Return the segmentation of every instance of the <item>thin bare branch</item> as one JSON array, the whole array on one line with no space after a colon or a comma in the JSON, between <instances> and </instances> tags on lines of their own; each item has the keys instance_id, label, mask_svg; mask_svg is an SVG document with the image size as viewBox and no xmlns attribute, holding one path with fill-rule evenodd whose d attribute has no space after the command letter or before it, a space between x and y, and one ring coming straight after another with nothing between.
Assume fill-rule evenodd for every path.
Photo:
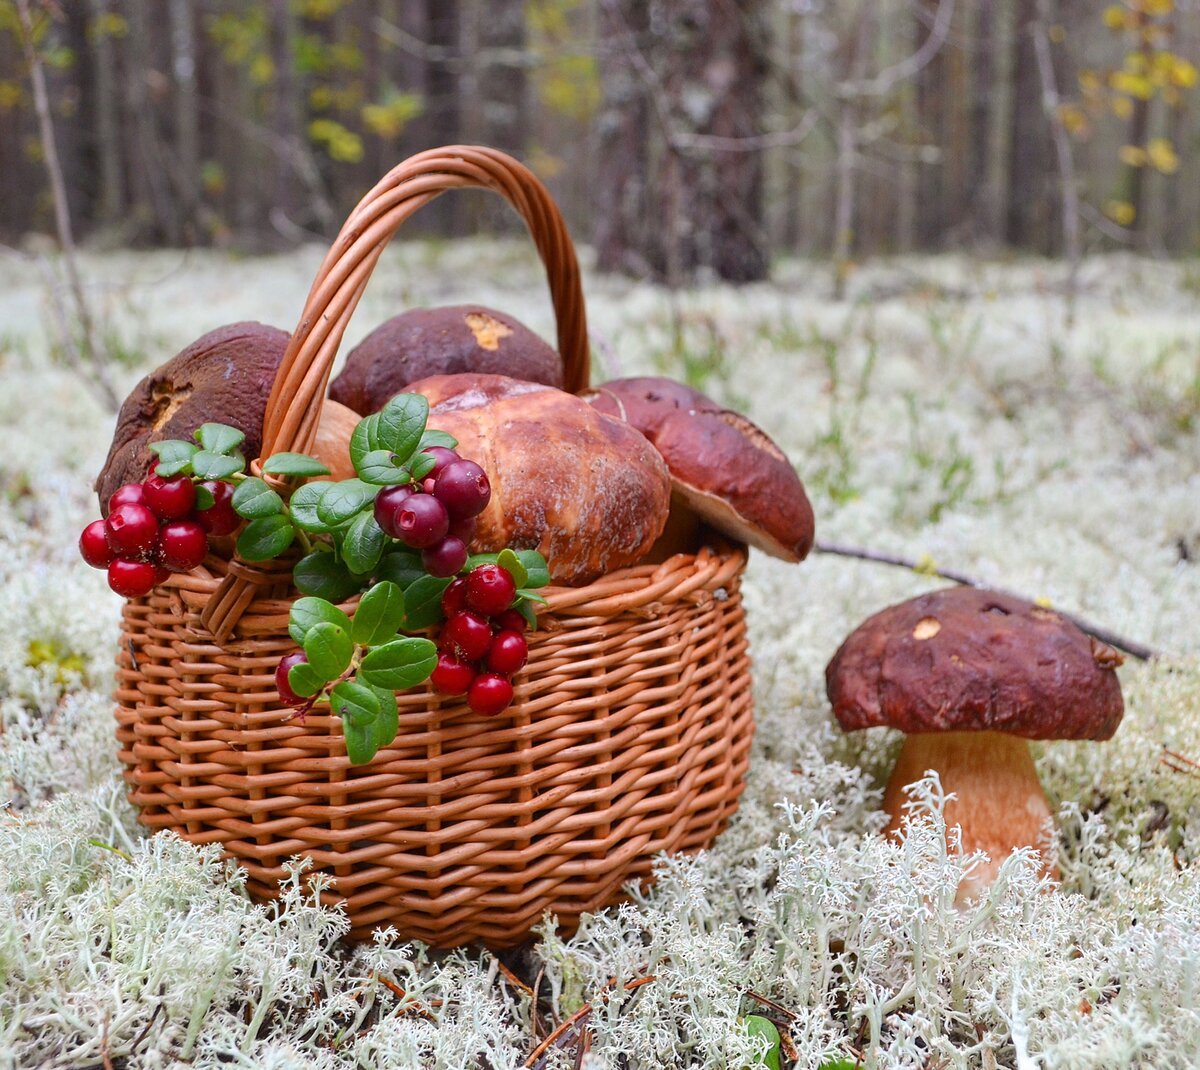
<instances>
[{"instance_id":1,"label":"thin bare branch","mask_svg":"<svg viewBox=\"0 0 1200 1070\"><path fill-rule=\"evenodd\" d=\"M1027 596L996 586L956 570L942 568L928 561L866 548L826 542L818 540L814 547L815 552L901 567L922 575L939 577L958 584L994 592L1029 601ZM1087 634L1140 660L1151 660L1162 656L1162 652L1139 642L1126 638L1099 626L1083 618L1055 607L1056 611Z\"/></svg>"}]
</instances>

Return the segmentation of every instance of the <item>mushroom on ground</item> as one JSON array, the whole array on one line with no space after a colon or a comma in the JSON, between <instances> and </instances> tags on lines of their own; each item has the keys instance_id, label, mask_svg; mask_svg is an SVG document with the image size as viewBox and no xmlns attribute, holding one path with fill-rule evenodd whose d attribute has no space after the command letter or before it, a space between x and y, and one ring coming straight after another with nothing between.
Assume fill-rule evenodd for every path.
<instances>
[{"instance_id":1,"label":"mushroom on ground","mask_svg":"<svg viewBox=\"0 0 1200 1070\"><path fill-rule=\"evenodd\" d=\"M1051 812L1028 749L1027 739L1109 739L1125 711L1116 668L1124 659L1053 611L1013 597L967 587L939 590L891 607L869 618L845 640L826 669L827 692L840 726L847 731L883 725L908 733L883 797L893 835L901 826L905 786L936 769L944 791L956 795L945 807L947 826L961 826L963 852L986 851L990 861L963 881L957 901L979 897L993 881L1002 861L1016 848L1032 847L1042 851L1044 871L1054 873L1043 843Z\"/></svg>"},{"instance_id":2,"label":"mushroom on ground","mask_svg":"<svg viewBox=\"0 0 1200 1070\"><path fill-rule=\"evenodd\" d=\"M718 530L785 561L799 562L811 551L814 535L814 515L803 485L787 457L760 427L688 386L664 378L638 377L611 381L581 394L598 410L626 421L648 438L666 462L672 478L672 522L693 513Z\"/></svg>"}]
</instances>

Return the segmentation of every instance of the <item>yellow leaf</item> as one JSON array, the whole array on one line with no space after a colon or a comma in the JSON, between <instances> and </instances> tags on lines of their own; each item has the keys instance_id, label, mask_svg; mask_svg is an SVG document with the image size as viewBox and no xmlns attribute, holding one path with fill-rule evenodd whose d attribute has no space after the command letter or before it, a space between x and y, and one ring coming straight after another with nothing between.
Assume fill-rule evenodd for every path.
<instances>
[{"instance_id":1,"label":"yellow leaf","mask_svg":"<svg viewBox=\"0 0 1200 1070\"><path fill-rule=\"evenodd\" d=\"M1119 96L1113 98L1111 102L1112 111L1118 118L1127 119L1132 115L1133 109L1132 101L1127 97Z\"/></svg>"},{"instance_id":2,"label":"yellow leaf","mask_svg":"<svg viewBox=\"0 0 1200 1070\"><path fill-rule=\"evenodd\" d=\"M1104 23L1109 29L1116 30L1123 29L1127 24L1129 16L1123 8L1117 5L1111 5L1103 11L1103 19Z\"/></svg>"},{"instance_id":3,"label":"yellow leaf","mask_svg":"<svg viewBox=\"0 0 1200 1070\"><path fill-rule=\"evenodd\" d=\"M1066 38L1066 32L1065 27L1060 24L1053 24L1048 31L1048 35L1052 43L1057 44L1061 44Z\"/></svg>"},{"instance_id":4,"label":"yellow leaf","mask_svg":"<svg viewBox=\"0 0 1200 1070\"><path fill-rule=\"evenodd\" d=\"M1196 85L1198 74L1197 67L1187 60L1180 57L1174 57L1170 73L1170 78L1173 84L1181 88L1191 88Z\"/></svg>"},{"instance_id":5,"label":"yellow leaf","mask_svg":"<svg viewBox=\"0 0 1200 1070\"><path fill-rule=\"evenodd\" d=\"M1114 90L1144 101L1148 100L1153 96L1154 86L1150 79L1140 74L1133 74L1127 71L1120 71L1112 74L1109 79L1110 85Z\"/></svg>"},{"instance_id":6,"label":"yellow leaf","mask_svg":"<svg viewBox=\"0 0 1200 1070\"><path fill-rule=\"evenodd\" d=\"M1124 145L1120 149L1118 154L1121 162L1131 167L1143 167L1147 161L1147 155L1146 150L1138 146Z\"/></svg>"},{"instance_id":7,"label":"yellow leaf","mask_svg":"<svg viewBox=\"0 0 1200 1070\"><path fill-rule=\"evenodd\" d=\"M1105 214L1118 225L1127 226L1131 224L1136 217L1136 208L1130 203L1125 201L1111 200L1105 204Z\"/></svg>"},{"instance_id":8,"label":"yellow leaf","mask_svg":"<svg viewBox=\"0 0 1200 1070\"><path fill-rule=\"evenodd\" d=\"M1179 169L1180 163L1179 159L1170 140L1162 137L1151 139L1147 146L1146 154L1154 168L1164 174L1173 174Z\"/></svg>"}]
</instances>

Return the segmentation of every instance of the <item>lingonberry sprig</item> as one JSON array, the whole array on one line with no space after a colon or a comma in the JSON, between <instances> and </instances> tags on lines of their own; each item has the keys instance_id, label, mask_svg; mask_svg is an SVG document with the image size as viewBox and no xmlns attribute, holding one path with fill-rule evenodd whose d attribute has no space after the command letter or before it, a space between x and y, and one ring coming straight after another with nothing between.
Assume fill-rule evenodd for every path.
<instances>
[{"instance_id":1,"label":"lingonberry sprig","mask_svg":"<svg viewBox=\"0 0 1200 1070\"><path fill-rule=\"evenodd\" d=\"M476 714L495 715L512 703L512 678L529 657L523 630L536 622L534 604L551 578L544 558L533 550L467 556L477 517L488 505L492 491L482 467L457 453L457 441L443 432L427 429L428 403L421 395L401 394L357 425L348 447L356 478L303 483L288 493L245 471L241 431L219 424L205 424L194 433L195 443L172 439L151 445L159 459L143 483L122 486L111 498L108 518L88 525L79 542L87 563L108 569L110 586L127 597L144 596L171 571L188 571L202 564L209 536L229 536L240 527L236 552L248 562L278 558L298 542L304 552L293 567L294 582L304 596L293 604L288 630L302 650L282 658L275 675L279 697L302 715L324 702L342 718L351 763L363 763L395 738L398 721L396 693L428 680L443 694L464 694ZM316 458L290 452L272 455L262 465L263 474L306 480L330 474ZM353 619L335 604L363 593ZM437 641L411 634L438 628Z\"/></svg>"}]
</instances>

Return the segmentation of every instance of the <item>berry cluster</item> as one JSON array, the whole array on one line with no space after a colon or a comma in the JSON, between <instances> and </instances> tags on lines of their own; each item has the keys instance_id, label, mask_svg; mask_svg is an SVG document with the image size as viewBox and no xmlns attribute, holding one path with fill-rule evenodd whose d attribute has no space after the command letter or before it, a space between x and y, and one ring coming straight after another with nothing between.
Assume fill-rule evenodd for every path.
<instances>
[{"instance_id":1,"label":"berry cluster","mask_svg":"<svg viewBox=\"0 0 1200 1070\"><path fill-rule=\"evenodd\" d=\"M422 564L427 574L440 578L455 576L466 564L469 544L474 536L476 518L487 506L491 493L487 476L477 463L461 458L455 450L442 446L429 446L421 452L433 459L434 465L420 483L391 486L379 492L374 505L374 519L384 533L421 553Z\"/></svg>"},{"instance_id":2,"label":"berry cluster","mask_svg":"<svg viewBox=\"0 0 1200 1070\"><path fill-rule=\"evenodd\" d=\"M450 584L442 595L441 606L446 618L438 638L439 657L429 680L436 691L449 695L466 695L469 707L479 715L493 715L502 712L511 702L514 693L510 677L525 665L528 655L527 643L522 633L526 626L526 618L512 606L517 596L516 584L510 572L497 564L480 564Z\"/></svg>"},{"instance_id":3,"label":"berry cluster","mask_svg":"<svg viewBox=\"0 0 1200 1070\"><path fill-rule=\"evenodd\" d=\"M193 480L185 476L165 478L153 470L142 483L123 484L110 498L108 518L89 523L80 535L79 546L84 560L93 567L107 570L108 584L114 592L128 598L142 597L172 572L188 572L200 566L208 550L208 535L229 535L240 521L231 504L233 489L226 483L211 481L203 483L199 492Z\"/></svg>"}]
</instances>

